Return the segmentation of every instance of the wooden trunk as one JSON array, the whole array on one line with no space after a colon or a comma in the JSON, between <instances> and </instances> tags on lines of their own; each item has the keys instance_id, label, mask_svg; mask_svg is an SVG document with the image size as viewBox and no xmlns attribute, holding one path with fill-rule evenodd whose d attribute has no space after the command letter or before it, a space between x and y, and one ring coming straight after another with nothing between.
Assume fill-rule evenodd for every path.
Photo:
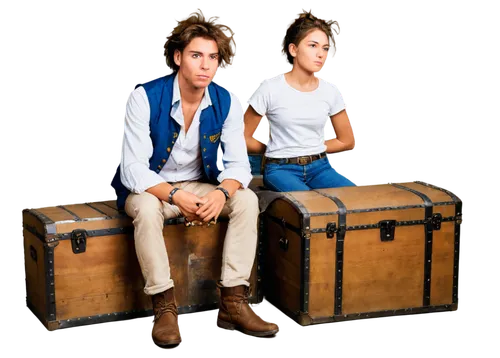
<instances>
[{"instance_id":1,"label":"wooden trunk","mask_svg":"<svg viewBox=\"0 0 500 358\"><path fill-rule=\"evenodd\" d=\"M49 330L153 315L151 298L143 292L144 282L135 252L132 219L116 210L115 201L109 201L26 210L23 211L24 240L27 304L32 311ZM179 313L197 312L218 307L218 292L215 285L220 276L223 244L228 222L223 221L211 226L185 226L182 218L166 221L163 233L168 250L171 272L175 287ZM250 302L257 303L262 301L259 266L255 263L250 280L251 287Z\"/></svg>"},{"instance_id":2,"label":"wooden trunk","mask_svg":"<svg viewBox=\"0 0 500 358\"><path fill-rule=\"evenodd\" d=\"M301 325L365 318L440 311L456 310L458 301L458 268L460 225L462 220L462 204L459 198L450 192L422 182L324 189L314 191L282 193L281 197L271 202L265 212L263 221L265 266L264 271L264 294L267 299Z\"/></svg>"}]
</instances>

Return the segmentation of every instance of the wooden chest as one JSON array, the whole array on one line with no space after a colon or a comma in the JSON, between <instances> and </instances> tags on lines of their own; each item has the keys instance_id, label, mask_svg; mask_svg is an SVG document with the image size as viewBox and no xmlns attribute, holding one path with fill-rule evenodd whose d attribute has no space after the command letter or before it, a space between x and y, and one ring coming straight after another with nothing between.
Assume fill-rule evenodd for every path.
<instances>
[{"instance_id":1,"label":"wooden chest","mask_svg":"<svg viewBox=\"0 0 500 358\"><path fill-rule=\"evenodd\" d=\"M48 330L147 316L152 315L151 298L143 292L144 282L135 252L132 219L117 210L115 201L108 201L28 210L23 210L23 224L27 299L27 305ZM224 220L215 225L186 227L182 218L166 221L163 233L168 249L172 277L175 283L179 314L218 308L218 294L215 283L220 278L222 250L227 224ZM250 302L257 303L262 301L258 264L253 265Z\"/></svg>"},{"instance_id":2,"label":"wooden chest","mask_svg":"<svg viewBox=\"0 0 500 358\"><path fill-rule=\"evenodd\" d=\"M422 182L324 189L306 192L281 193L271 201L265 212L262 223L264 235L264 295L268 300L301 325L365 318L418 313L456 310L458 301L458 271L460 226L462 219L462 204L459 198L450 192ZM260 192L261 201L266 193Z\"/></svg>"}]
</instances>

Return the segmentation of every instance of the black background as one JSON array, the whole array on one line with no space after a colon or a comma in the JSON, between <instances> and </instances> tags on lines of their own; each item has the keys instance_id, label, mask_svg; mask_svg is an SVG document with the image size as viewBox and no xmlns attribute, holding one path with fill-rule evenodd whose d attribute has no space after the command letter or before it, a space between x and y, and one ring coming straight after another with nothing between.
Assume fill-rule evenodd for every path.
<instances>
[{"instance_id":1,"label":"black background","mask_svg":"<svg viewBox=\"0 0 500 358\"><path fill-rule=\"evenodd\" d=\"M19 308L15 321L21 321L20 330L15 331L21 338L46 336L24 311L19 233L19 208L30 207L33 199L71 197L76 200L100 199L110 192L109 183L113 171L110 145L121 142L117 122L118 88L128 88L137 81L150 78L155 73L161 72L159 34L168 30L168 18L185 15L184 7L191 8L199 4L209 15L222 7L224 16L232 16L233 23L241 25L240 45L244 52L240 60L240 72L225 72L225 86L241 88L241 95L246 96L248 80L255 79L255 72L277 72L281 60L271 51L279 46L282 28L302 5L313 7L322 16L344 16L345 27L343 56L337 57L337 63L328 67L329 79L343 79L346 87L353 88L353 119L361 121L360 151L337 163L338 167L351 167L353 176L392 177L413 176L449 186L463 196L465 170L463 116L456 114L455 103L459 98L448 95L445 57L447 49L443 42L428 39L422 34L421 17L409 19L409 14L397 15L390 11L377 13L365 8L348 13L337 3L310 2L304 3L283 2L271 9L245 2L204 1L200 3L186 2L178 6L154 7L141 14L104 14L98 10L79 13L84 17L78 22L60 18L61 26L51 31L38 30L37 36L29 36L29 67L24 71L30 79L24 83L26 93L12 121L16 140L14 147L7 152L9 172L15 173L13 182L7 177L7 197L14 196L16 211L16 270L14 296L15 306ZM106 335L101 337L74 339L70 354L101 344L107 350L130 350L132 343L149 351L149 343L142 325L138 328L109 330L103 329L80 335ZM283 333L279 348L308 346L313 349L327 337L336 337L330 330L306 330L308 333ZM365 323L362 327L419 327L429 329L441 323L434 320ZM206 342L214 351L228 343L218 339L216 344ZM243 351L247 349L246 339L228 338L232 343L243 342ZM186 323L186 329L192 326L191 334L198 336L196 323ZM52 342L35 349L55 349L56 343ZM440 32L439 21L433 21L433 32ZM193 349L197 343L194 338L189 343ZM460 322L453 318L455 326Z\"/></svg>"}]
</instances>

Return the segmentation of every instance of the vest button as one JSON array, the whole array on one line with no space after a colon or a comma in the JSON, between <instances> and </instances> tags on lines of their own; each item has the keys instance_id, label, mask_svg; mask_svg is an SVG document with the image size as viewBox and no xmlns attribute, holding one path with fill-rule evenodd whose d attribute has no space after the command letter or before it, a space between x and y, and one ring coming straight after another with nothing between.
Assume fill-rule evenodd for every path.
<instances>
[{"instance_id":1,"label":"vest button","mask_svg":"<svg viewBox=\"0 0 500 358\"><path fill-rule=\"evenodd\" d=\"M166 163L167 160L166 159L162 159L162 163Z\"/></svg>"},{"instance_id":2,"label":"vest button","mask_svg":"<svg viewBox=\"0 0 500 358\"><path fill-rule=\"evenodd\" d=\"M162 167L161 166L160 164L157 168L158 168L160 171Z\"/></svg>"},{"instance_id":3,"label":"vest button","mask_svg":"<svg viewBox=\"0 0 500 358\"><path fill-rule=\"evenodd\" d=\"M169 146L167 149L167 152L171 152L171 148Z\"/></svg>"},{"instance_id":4,"label":"vest button","mask_svg":"<svg viewBox=\"0 0 500 358\"><path fill-rule=\"evenodd\" d=\"M203 148L203 152L206 152L206 148Z\"/></svg>"},{"instance_id":5,"label":"vest button","mask_svg":"<svg viewBox=\"0 0 500 358\"><path fill-rule=\"evenodd\" d=\"M176 132L173 133L173 138L177 138L178 137L178 133Z\"/></svg>"},{"instance_id":6,"label":"vest button","mask_svg":"<svg viewBox=\"0 0 500 358\"><path fill-rule=\"evenodd\" d=\"M206 139L206 135L204 135L203 138Z\"/></svg>"},{"instance_id":7,"label":"vest button","mask_svg":"<svg viewBox=\"0 0 500 358\"><path fill-rule=\"evenodd\" d=\"M210 168L210 165L205 166L208 168Z\"/></svg>"}]
</instances>

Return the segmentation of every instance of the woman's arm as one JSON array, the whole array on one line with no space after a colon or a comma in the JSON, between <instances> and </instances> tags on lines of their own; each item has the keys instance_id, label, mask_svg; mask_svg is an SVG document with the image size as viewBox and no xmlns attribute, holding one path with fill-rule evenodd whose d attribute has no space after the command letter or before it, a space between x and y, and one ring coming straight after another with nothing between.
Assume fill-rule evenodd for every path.
<instances>
[{"instance_id":1,"label":"woman's arm","mask_svg":"<svg viewBox=\"0 0 500 358\"><path fill-rule=\"evenodd\" d=\"M266 152L266 145L259 139L257 137L256 133L259 128L260 124L262 120L262 116L255 111L252 106L248 105L247 109L245 111L245 141L247 145L247 149L248 153L255 153L260 154Z\"/></svg>"},{"instance_id":2,"label":"woman's arm","mask_svg":"<svg viewBox=\"0 0 500 358\"><path fill-rule=\"evenodd\" d=\"M327 153L341 153L353 151L357 146L357 137L354 128L348 113L344 110L330 117L330 120L332 124L333 132L336 136L336 138L329 137L325 142L326 148Z\"/></svg>"}]
</instances>

